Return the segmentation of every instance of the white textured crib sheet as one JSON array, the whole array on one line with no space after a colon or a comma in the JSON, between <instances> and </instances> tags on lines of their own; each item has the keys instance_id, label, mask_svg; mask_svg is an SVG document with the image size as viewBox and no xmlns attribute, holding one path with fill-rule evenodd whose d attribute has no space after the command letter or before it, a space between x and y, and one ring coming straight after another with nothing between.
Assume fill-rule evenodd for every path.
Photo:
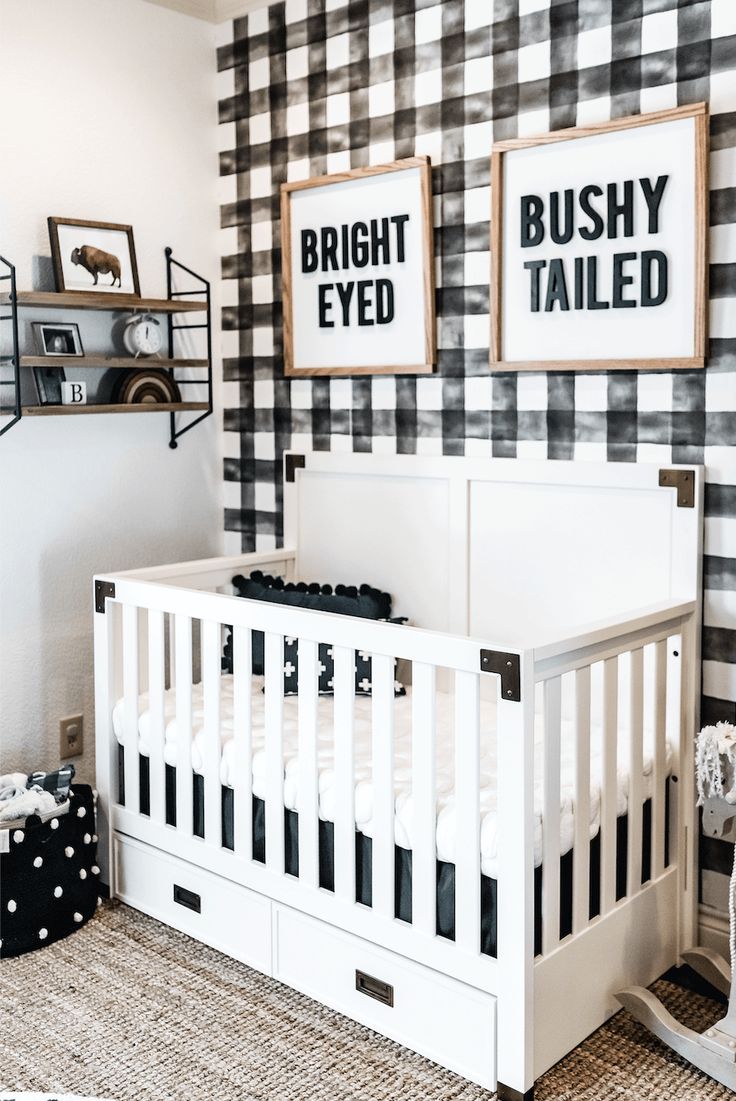
<instances>
[{"instance_id":1,"label":"white textured crib sheet","mask_svg":"<svg viewBox=\"0 0 736 1101\"><path fill-rule=\"evenodd\" d=\"M455 864L456 838L454 775L453 695L438 691L436 743L437 859ZM410 687L405 696L394 699L394 736L395 844L410 850L413 846L413 804L411 781L412 706ZM497 879L495 701L481 701L481 758L480 767L481 861L483 874ZM355 825L366 836L373 837L373 802L371 758L371 697L356 696L354 713ZM318 697L319 816L324 821L334 821L335 795L333 716L333 697ZM574 790L574 731L571 721L562 720L560 844L562 855L572 848L575 823ZM283 701L284 779L284 804L288 810L299 810L298 697L286 696ZM252 792L263 800L266 793L264 733L265 705L262 677L252 677ZM221 783L234 788L233 751L233 677L225 674L221 679ZM600 725L593 722L591 740L590 838L600 829L601 793ZM543 732L541 719L538 715L535 745L535 865L541 864L543 843L542 790ZM202 684L192 688L192 769L197 773L203 772L204 708ZM619 734L617 815L626 814L628 804L628 732L624 727ZM177 723L174 689L165 693L165 761L176 766ZM139 698L139 752L144 756L150 756L150 717L147 693ZM643 799L651 796L653 760L651 731L644 731ZM122 698L113 709L113 730L119 742L123 743L124 715ZM667 768L669 772L671 752L667 746Z\"/></svg>"}]
</instances>

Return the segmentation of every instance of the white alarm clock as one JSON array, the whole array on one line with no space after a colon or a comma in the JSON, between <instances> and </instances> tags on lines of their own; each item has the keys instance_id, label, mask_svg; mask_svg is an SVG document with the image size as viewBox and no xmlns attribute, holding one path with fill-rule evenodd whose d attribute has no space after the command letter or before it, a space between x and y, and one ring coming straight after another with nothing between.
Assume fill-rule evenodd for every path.
<instances>
[{"instance_id":1,"label":"white alarm clock","mask_svg":"<svg viewBox=\"0 0 736 1101\"><path fill-rule=\"evenodd\" d=\"M123 341L128 352L135 357L156 355L160 352L163 340L159 320L148 314L134 314L127 320L123 333Z\"/></svg>"}]
</instances>

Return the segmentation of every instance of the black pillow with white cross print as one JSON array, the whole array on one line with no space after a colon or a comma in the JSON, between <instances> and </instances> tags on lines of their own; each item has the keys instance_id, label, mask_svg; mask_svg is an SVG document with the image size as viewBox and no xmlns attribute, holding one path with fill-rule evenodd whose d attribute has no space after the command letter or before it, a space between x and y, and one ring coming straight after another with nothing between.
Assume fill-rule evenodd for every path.
<instances>
[{"instance_id":1,"label":"black pillow with white cross print","mask_svg":"<svg viewBox=\"0 0 736 1101\"><path fill-rule=\"evenodd\" d=\"M231 580L239 597L339 614L403 624L407 619L391 619L392 596L366 584L357 587L338 584L334 587L317 583L287 582L280 578L253 571L248 578L238 575ZM297 640L286 639L284 653L284 695L296 694L298 678ZM331 695L334 670L330 644L321 644L319 648L320 677L319 692L323 695ZM371 656L358 650L356 654L356 695L371 695ZM252 636L252 673L261 676L264 671L264 633L253 631ZM232 673L232 631L229 631L223 653L222 666L223 672ZM395 695L405 695L405 689L396 681Z\"/></svg>"},{"instance_id":2,"label":"black pillow with white cross print","mask_svg":"<svg viewBox=\"0 0 736 1101\"><path fill-rule=\"evenodd\" d=\"M329 696L334 695L334 663L332 645L321 642L318 647L318 695ZM298 640L287 637L284 641L284 695L296 695L298 691ZM372 661L370 653L363 651L355 651L355 694L361 696L372 696ZM407 693L405 688L394 676L394 696L403 696ZM405 618L388 620L388 622L401 624L406 622ZM394 672L397 664L394 660Z\"/></svg>"}]
</instances>

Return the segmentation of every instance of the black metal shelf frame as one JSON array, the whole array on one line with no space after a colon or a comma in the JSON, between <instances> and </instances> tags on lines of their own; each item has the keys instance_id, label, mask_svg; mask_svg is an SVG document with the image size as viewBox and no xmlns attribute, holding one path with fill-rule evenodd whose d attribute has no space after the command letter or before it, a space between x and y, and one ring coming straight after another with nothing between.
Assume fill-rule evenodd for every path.
<instances>
[{"instance_id":1,"label":"black metal shelf frame","mask_svg":"<svg viewBox=\"0 0 736 1101\"><path fill-rule=\"evenodd\" d=\"M179 387L207 385L207 409L198 416L183 425L176 420L182 416L183 412L171 412L169 448L176 449L180 437L213 413L213 380L211 312L211 283L174 258L171 247L165 248L168 299L175 301L180 298L201 296L201 311L206 315L204 321L195 323L178 322L173 320L183 315L169 313L167 317L168 357L175 360L174 350L178 332L182 330L206 330L206 366L199 369L207 373L201 378L176 378L176 370L193 368L169 367L168 372ZM7 299L2 298L3 307L9 308L9 312L0 314L0 323L10 321L12 325L12 355L0 356L0 365L13 366L13 379L0 380L0 387L14 386L13 403L4 401L0 390L0 413L11 413L11 419L0 428L1 436L21 420L23 413L21 401L21 379L18 319L18 302L15 265L0 255L0 264L7 270L0 274L0 282L10 282L10 292ZM197 284L193 289L174 289L175 269ZM111 296L110 309L114 313L118 308ZM125 305L125 311L135 310L135 306ZM131 365L141 365L139 361L131 360ZM110 406L110 412L114 412L114 406ZM73 308L64 304L65 309Z\"/></svg>"},{"instance_id":2,"label":"black metal shelf frame","mask_svg":"<svg viewBox=\"0 0 736 1101\"><path fill-rule=\"evenodd\" d=\"M11 406L8 402L8 411L12 411L11 419L5 424L0 427L0 436L19 422L22 416L22 411L20 385L20 362L18 328L18 316L16 278L16 270L14 265L4 257L0 255L0 262L6 270L0 276L0 282L10 282L10 291L8 301L9 313L0 314L0 322L11 321L11 332L12 354L0 357L0 364L13 367L13 379L0 380L0 386L14 386L14 398ZM0 407L5 414L6 401L0 401Z\"/></svg>"},{"instance_id":3,"label":"black metal shelf frame","mask_svg":"<svg viewBox=\"0 0 736 1101\"><path fill-rule=\"evenodd\" d=\"M167 297L171 299L204 295L201 308L206 314L206 321L194 323L177 322L173 319L181 315L169 314L167 318L168 334L168 354L170 359L175 359L175 343L179 332L183 330L199 330L206 329L207 359L206 379L176 379L176 367L169 368L169 373L179 387L183 386L202 385L206 380L208 409L198 416L181 427L177 427L177 417L182 415L174 412L170 413L170 436L169 447L173 449L177 448L179 438L212 414L213 404L212 331L211 326L211 291L210 282L190 269L174 258L170 247L166 247L165 251L167 268ZM193 289L174 289L175 268L200 284Z\"/></svg>"}]
</instances>

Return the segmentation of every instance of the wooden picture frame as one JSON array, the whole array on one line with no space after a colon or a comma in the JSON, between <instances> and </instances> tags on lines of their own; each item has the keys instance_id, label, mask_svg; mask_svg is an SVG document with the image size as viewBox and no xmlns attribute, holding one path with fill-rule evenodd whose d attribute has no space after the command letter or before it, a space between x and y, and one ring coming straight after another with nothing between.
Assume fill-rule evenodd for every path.
<instances>
[{"instance_id":1,"label":"wooden picture frame","mask_svg":"<svg viewBox=\"0 0 736 1101\"><path fill-rule=\"evenodd\" d=\"M537 137L510 139L494 143L491 158L491 326L490 365L492 371L599 370L667 370L703 368L707 352L707 331L708 271L707 267L708 185L708 105L703 102L666 110L553 132ZM693 152L692 329L692 342L683 340L682 354L608 355L597 358L583 358L578 355L521 355L517 358L510 352L504 332L506 322L504 285L507 275L504 252L507 239L505 219L509 217L507 199L507 163L514 153L538 147L556 147L582 139L640 129L650 146L654 133L649 127L693 119ZM542 186L537 173L536 190L545 193L565 188L564 179ZM578 272L575 268L575 296L578 301ZM538 339L539 349L548 347L549 341ZM590 283L580 293L581 300L590 290ZM524 340L530 344L533 338L528 331ZM530 309L535 309L533 288ZM662 324L655 314L652 322ZM532 279L540 274L529 272ZM536 311L542 313L537 300ZM549 310L549 298L544 309Z\"/></svg>"},{"instance_id":2,"label":"wooden picture frame","mask_svg":"<svg viewBox=\"0 0 736 1101\"><path fill-rule=\"evenodd\" d=\"M33 374L40 405L62 405L62 385L66 380L65 370L62 366L37 364L33 368Z\"/></svg>"},{"instance_id":3,"label":"wooden picture frame","mask_svg":"<svg viewBox=\"0 0 736 1101\"><path fill-rule=\"evenodd\" d=\"M281 228L283 300L284 367L286 377L421 374L433 372L436 361L436 338L431 167L429 157L417 156L378 166L363 167L331 175L281 184ZM373 269L402 276L410 269L396 269L413 250L410 264L415 270L421 266L422 301L417 304L416 295L394 293L393 282L383 278L382 283L391 282L391 309L402 313L392 313L385 330L379 334L377 327L386 321L358 320L365 327L362 334L350 325L354 313L348 314L340 290L329 301L313 283L306 283L304 271L293 272L294 251L292 237L296 221L292 215L293 203L310 191L317 200L315 189L336 187L335 197L348 207L359 193L360 210L365 211L370 181L401 173L412 173L401 183L418 188L413 197L420 216L420 224L404 231L412 216L401 214L390 219L407 248L395 241L394 263L373 264ZM338 254L344 258L355 246L355 238L348 235L349 223L344 221L339 230L334 229L333 245L327 258L332 260L332 266L321 268L338 276L340 270L352 275L350 263L343 269L334 268ZM321 327L328 317L339 317L339 322L325 325L344 337L340 345L331 332L324 340L331 362L305 362L305 347L316 348L322 338ZM396 356L397 342L406 338L408 362ZM353 222L351 235L357 226L377 223L368 210L365 223ZM376 279L374 309L378 315L379 286ZM303 303L309 302L310 309L319 311L318 323ZM367 341L366 328L372 328L376 341ZM371 257L378 257L378 249L371 244ZM382 343L384 354L372 356ZM392 254L384 250L381 257L385 260ZM421 247L421 259L416 258L416 248ZM355 298L348 309L357 309ZM339 285L347 292L348 282ZM334 211L325 208L325 217ZM397 322L390 334L387 328ZM313 357L320 359L318 348ZM347 316L349 324L341 327ZM300 331L295 336L295 323ZM365 362L366 356L376 361ZM322 256L322 266L328 261Z\"/></svg>"},{"instance_id":4,"label":"wooden picture frame","mask_svg":"<svg viewBox=\"0 0 736 1101\"><path fill-rule=\"evenodd\" d=\"M76 219L49 217L48 224L56 287L57 292L85 293L94 292L140 297L140 288L132 225Z\"/></svg>"}]
</instances>

